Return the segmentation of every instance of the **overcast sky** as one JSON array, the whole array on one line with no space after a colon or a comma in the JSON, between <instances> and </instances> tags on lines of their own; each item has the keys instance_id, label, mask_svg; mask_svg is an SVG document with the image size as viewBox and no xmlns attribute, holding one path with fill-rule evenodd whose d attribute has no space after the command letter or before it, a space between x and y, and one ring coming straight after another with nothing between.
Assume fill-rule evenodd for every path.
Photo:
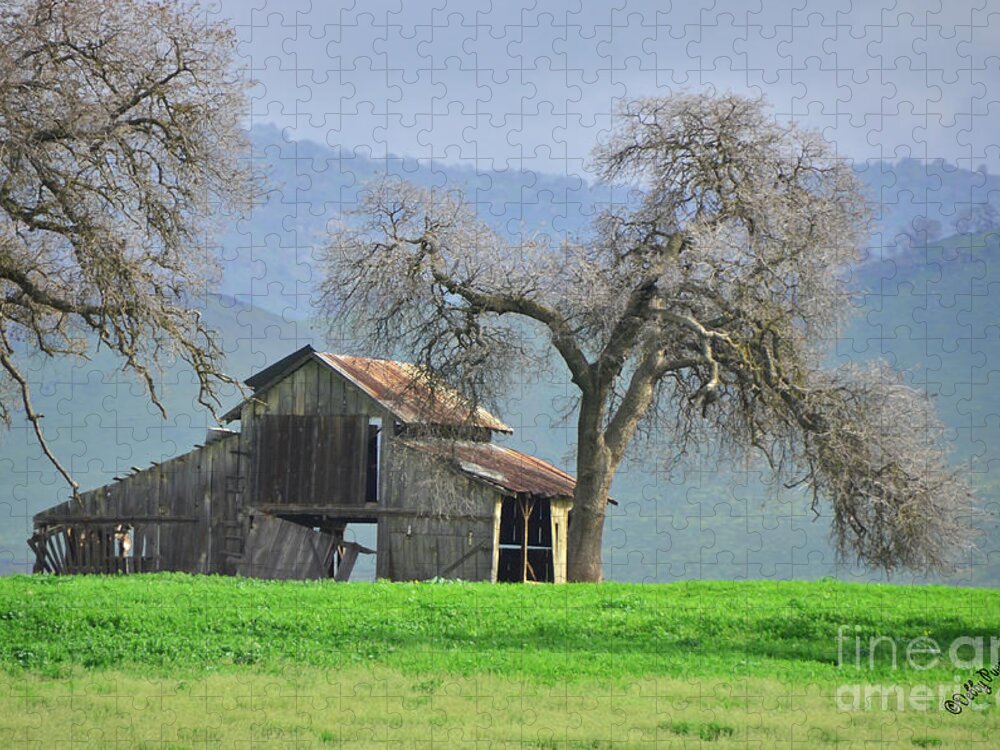
<instances>
[{"instance_id":1,"label":"overcast sky","mask_svg":"<svg viewBox=\"0 0 1000 750\"><path fill-rule=\"evenodd\" d=\"M290 138L307 138L379 157L388 153L496 169L527 169L581 175L592 145L609 126L616 104L626 99L708 87L766 96L778 118L793 119L823 131L851 159L942 158L971 170L985 163L992 172L1000 171L1000 0L864 3L853 0L759 0L755 2L616 2L588 3L541 0L523 5L496 0L439 2L365 0L356 4L303 0L260 1L220 0L217 14L237 24L241 54L259 83L253 90L252 121L286 127Z\"/></svg>"}]
</instances>

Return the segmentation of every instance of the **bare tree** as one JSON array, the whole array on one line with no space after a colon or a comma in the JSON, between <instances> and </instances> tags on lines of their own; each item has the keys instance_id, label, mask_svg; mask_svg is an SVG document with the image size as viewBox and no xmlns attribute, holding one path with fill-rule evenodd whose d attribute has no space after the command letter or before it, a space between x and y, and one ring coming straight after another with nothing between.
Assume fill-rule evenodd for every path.
<instances>
[{"instance_id":1,"label":"bare tree","mask_svg":"<svg viewBox=\"0 0 1000 750\"><path fill-rule=\"evenodd\" d=\"M213 404L213 388L228 378L219 370L220 346L189 302L213 275L209 237L212 215L243 206L248 195L248 173L238 158L245 146L241 122L245 86L232 66L233 34L224 26L208 23L197 5L142 0L24 0L0 5L0 418L9 423L16 401L33 425L42 449L76 491L75 483L47 445L32 400L22 358L34 354L85 357L95 339L121 356L123 367L139 375L162 412L153 376L156 366L178 358L190 364L200 381L200 402Z\"/></svg>"},{"instance_id":2,"label":"bare tree","mask_svg":"<svg viewBox=\"0 0 1000 750\"><path fill-rule=\"evenodd\" d=\"M562 359L579 391L576 487L569 542L569 578L578 581L600 581L605 501L616 469L636 435L656 435L674 452L710 435L733 454L759 449L781 482L811 486L814 511L822 498L831 503L837 547L883 569L944 567L954 547L968 542L967 516L972 498L960 474L948 466L942 428L927 400L882 366L824 371L821 351L850 307L843 271L856 257L868 216L852 172L816 134L773 122L761 102L733 96L683 95L635 101L622 111L608 140L594 151L594 170L606 182L641 186L624 205L611 205L596 218L588 237L556 244L540 236L514 246L482 223L461 196L384 181L369 193L358 210L360 218L337 228L329 249L323 301L332 315L348 314L365 336L364 345L405 353L465 390L480 395L503 387L505 375L554 353Z\"/></svg>"}]
</instances>

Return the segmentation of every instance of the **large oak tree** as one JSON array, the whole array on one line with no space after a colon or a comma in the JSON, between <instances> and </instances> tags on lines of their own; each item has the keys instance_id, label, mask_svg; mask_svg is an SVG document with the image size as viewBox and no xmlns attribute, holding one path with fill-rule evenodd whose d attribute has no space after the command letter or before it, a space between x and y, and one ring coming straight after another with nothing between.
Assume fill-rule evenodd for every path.
<instances>
[{"instance_id":1,"label":"large oak tree","mask_svg":"<svg viewBox=\"0 0 1000 750\"><path fill-rule=\"evenodd\" d=\"M760 101L740 97L690 94L633 101L620 112L610 136L594 150L594 170L602 181L635 187L630 199L601 210L585 236L556 242L543 235L513 243L488 227L461 194L386 180L370 189L355 215L336 230L328 252L324 299L331 314L348 315L369 347L406 354L478 398L503 389L506 376L554 354L562 360L579 392L576 462L577 485L570 529L568 577L578 581L599 581L606 501L615 471L637 434L656 435L669 451L683 452L692 442L712 438L731 452L760 451L781 482L810 486L814 503L829 502L837 548L881 569L943 567L969 534L966 520L972 499L959 471L949 466L942 428L927 400L884 365L823 368L824 349L851 308L845 280L865 235L866 209L852 171L817 134L776 122Z\"/></svg>"},{"instance_id":2,"label":"large oak tree","mask_svg":"<svg viewBox=\"0 0 1000 750\"><path fill-rule=\"evenodd\" d=\"M192 366L201 384L200 401L210 404L216 384L228 379L219 369L221 347L190 304L212 275L211 216L244 206L250 184L244 164L244 84L233 65L234 35L226 27L207 21L204 11L191 4L142 0L26 0L0 3L0 418L8 422L18 406L33 424L44 452L75 487L44 439L40 415L33 406L25 362L26 355L85 356L96 340L119 355L124 367L141 377L158 407L155 367L178 358Z\"/></svg>"}]
</instances>

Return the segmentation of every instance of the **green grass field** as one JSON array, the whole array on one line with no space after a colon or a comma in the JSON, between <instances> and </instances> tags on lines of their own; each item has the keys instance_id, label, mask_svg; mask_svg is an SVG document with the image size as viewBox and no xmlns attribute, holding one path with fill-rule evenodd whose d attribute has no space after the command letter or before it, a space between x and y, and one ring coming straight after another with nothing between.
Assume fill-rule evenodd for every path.
<instances>
[{"instance_id":1,"label":"green grass field","mask_svg":"<svg viewBox=\"0 0 1000 750\"><path fill-rule=\"evenodd\" d=\"M756 748L993 747L1000 725L999 690L978 697L958 716L941 706L980 665L995 663L1000 645L1000 591L815 582L690 582L665 585L527 586L278 582L162 574L124 577L11 577L0 581L0 747L147 748L475 747L570 748L752 747Z\"/></svg>"}]
</instances>

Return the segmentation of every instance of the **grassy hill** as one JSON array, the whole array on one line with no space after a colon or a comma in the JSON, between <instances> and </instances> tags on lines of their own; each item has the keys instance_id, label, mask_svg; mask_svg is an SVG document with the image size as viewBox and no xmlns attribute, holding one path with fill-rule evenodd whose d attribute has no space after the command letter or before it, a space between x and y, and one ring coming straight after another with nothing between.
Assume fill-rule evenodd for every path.
<instances>
[{"instance_id":1,"label":"grassy hill","mask_svg":"<svg viewBox=\"0 0 1000 750\"><path fill-rule=\"evenodd\" d=\"M469 584L335 584L328 582L280 582L161 574L130 577L7 578L0 581L0 746L149 747L428 747L432 741L454 747L580 748L755 747L859 748L889 741L893 747L984 747L1000 727L997 693L980 697L958 717L944 712L942 704L974 670L996 661L1000 623L1000 592L980 589L845 584L840 582L691 582L654 586L628 584L545 586Z\"/></svg>"}]
</instances>

